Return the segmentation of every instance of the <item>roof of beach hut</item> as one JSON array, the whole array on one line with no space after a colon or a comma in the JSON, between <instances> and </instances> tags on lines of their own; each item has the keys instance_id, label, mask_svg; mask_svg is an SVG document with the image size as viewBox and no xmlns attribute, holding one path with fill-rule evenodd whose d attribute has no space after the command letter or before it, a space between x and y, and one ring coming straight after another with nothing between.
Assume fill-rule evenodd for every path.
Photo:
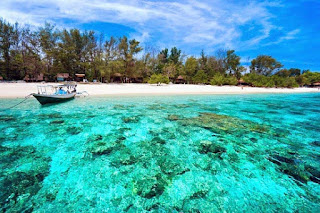
<instances>
[{"instance_id":1,"label":"roof of beach hut","mask_svg":"<svg viewBox=\"0 0 320 213\"><path fill-rule=\"evenodd\" d=\"M316 83L311 84L314 86L320 86L320 82L316 82Z\"/></svg>"},{"instance_id":2,"label":"roof of beach hut","mask_svg":"<svg viewBox=\"0 0 320 213\"><path fill-rule=\"evenodd\" d=\"M69 73L58 73L57 76L57 78L68 78L69 77Z\"/></svg>"},{"instance_id":3,"label":"roof of beach hut","mask_svg":"<svg viewBox=\"0 0 320 213\"><path fill-rule=\"evenodd\" d=\"M177 78L177 80L184 80L183 76L179 75Z\"/></svg>"},{"instance_id":4,"label":"roof of beach hut","mask_svg":"<svg viewBox=\"0 0 320 213\"><path fill-rule=\"evenodd\" d=\"M75 74L77 77L85 77L85 74L82 74L79 73Z\"/></svg>"},{"instance_id":5,"label":"roof of beach hut","mask_svg":"<svg viewBox=\"0 0 320 213\"><path fill-rule=\"evenodd\" d=\"M114 73L113 76L116 77L120 77L123 76L119 73Z\"/></svg>"},{"instance_id":6,"label":"roof of beach hut","mask_svg":"<svg viewBox=\"0 0 320 213\"><path fill-rule=\"evenodd\" d=\"M0 80L3 80L3 78L4 77L0 76Z\"/></svg>"}]
</instances>

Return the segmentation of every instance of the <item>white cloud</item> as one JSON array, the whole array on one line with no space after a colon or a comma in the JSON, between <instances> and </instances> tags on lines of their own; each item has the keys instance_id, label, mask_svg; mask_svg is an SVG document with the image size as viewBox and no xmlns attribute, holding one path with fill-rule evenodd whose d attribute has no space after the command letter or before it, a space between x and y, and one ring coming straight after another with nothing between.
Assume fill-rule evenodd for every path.
<instances>
[{"instance_id":1,"label":"white cloud","mask_svg":"<svg viewBox=\"0 0 320 213\"><path fill-rule=\"evenodd\" d=\"M291 40L296 38L296 35L300 33L300 29L294 29L296 30L289 31L286 35L279 38L278 43L280 43L282 41L287 40Z\"/></svg>"},{"instance_id":2,"label":"white cloud","mask_svg":"<svg viewBox=\"0 0 320 213\"><path fill-rule=\"evenodd\" d=\"M74 20L75 23L85 23L97 21L114 23L124 25L133 28L139 33L131 34L143 42L149 42L153 39L168 45L184 44L195 45L206 45L210 47L236 48L243 47L253 47L269 37L272 30L281 29L272 23L273 15L269 12L269 8L283 6L277 1L270 1L258 2L254 1L239 3L233 3L221 0L216 0L197 2L196 0L180 1L154 1L148 0L140 1L134 0L129 2L122 0L117 1L113 0L45 0L41 1L29 0L3 0L0 6L0 13L2 17L11 22L25 23L37 26L41 25L46 21L59 22L59 27L71 27L72 23L63 23L63 19ZM256 33L243 42L241 37L244 31L240 29L245 26L250 23L255 23L250 29ZM282 38L279 38L279 42L293 38L297 32L293 31ZM156 40L152 37L156 35Z\"/></svg>"},{"instance_id":3,"label":"white cloud","mask_svg":"<svg viewBox=\"0 0 320 213\"><path fill-rule=\"evenodd\" d=\"M281 43L285 41L290 40L296 39L296 36L300 33L300 29L296 29L288 32L283 36L279 37L276 41L267 43L262 46L267 46Z\"/></svg>"}]
</instances>

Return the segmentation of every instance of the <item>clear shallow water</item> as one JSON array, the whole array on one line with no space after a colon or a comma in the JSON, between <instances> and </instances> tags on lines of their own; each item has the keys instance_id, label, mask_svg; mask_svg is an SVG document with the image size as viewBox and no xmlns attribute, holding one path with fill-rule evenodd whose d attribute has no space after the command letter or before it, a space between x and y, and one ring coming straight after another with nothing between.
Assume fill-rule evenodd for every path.
<instances>
[{"instance_id":1,"label":"clear shallow water","mask_svg":"<svg viewBox=\"0 0 320 213\"><path fill-rule=\"evenodd\" d=\"M122 97L97 97L79 98L64 104L41 107L36 100L31 99L14 109L0 113L0 170L0 195L1 211L70 212L98 212L102 211L117 212L123 211L134 212L148 211L157 212L320 212L320 94L295 94L293 95L250 95L192 96ZM1 109L15 104L18 100L0 99Z\"/></svg>"}]
</instances>

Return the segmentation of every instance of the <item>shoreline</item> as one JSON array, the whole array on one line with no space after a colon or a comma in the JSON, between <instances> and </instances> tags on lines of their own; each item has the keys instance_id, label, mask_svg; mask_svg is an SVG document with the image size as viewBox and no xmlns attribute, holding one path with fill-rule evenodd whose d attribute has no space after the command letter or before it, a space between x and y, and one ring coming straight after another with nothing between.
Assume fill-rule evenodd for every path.
<instances>
[{"instance_id":1,"label":"shoreline","mask_svg":"<svg viewBox=\"0 0 320 213\"><path fill-rule=\"evenodd\" d=\"M144 84L124 83L122 84L78 84L77 91L79 92L84 91L88 92L90 96L150 96L157 95L155 96L168 95L217 95L254 94L282 94L305 93L315 93L320 92L319 88L268 88L252 87L230 86L193 85L187 84L173 84L157 86L156 85ZM31 93L37 93L37 85L59 85L59 83L0 83L0 92L1 90L0 99L23 98Z\"/></svg>"}]
</instances>

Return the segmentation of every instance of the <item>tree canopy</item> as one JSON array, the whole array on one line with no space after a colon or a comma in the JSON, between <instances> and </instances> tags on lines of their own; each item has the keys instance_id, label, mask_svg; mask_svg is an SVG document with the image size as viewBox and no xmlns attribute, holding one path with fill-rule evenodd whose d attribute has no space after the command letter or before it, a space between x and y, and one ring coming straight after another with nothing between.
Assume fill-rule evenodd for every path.
<instances>
[{"instance_id":1,"label":"tree canopy","mask_svg":"<svg viewBox=\"0 0 320 213\"><path fill-rule=\"evenodd\" d=\"M251 63L250 69L251 73L262 74L260 75L270 76L275 71L283 67L283 65L275 59L270 56L264 55L259 55L257 58L252 60Z\"/></svg>"}]
</instances>

